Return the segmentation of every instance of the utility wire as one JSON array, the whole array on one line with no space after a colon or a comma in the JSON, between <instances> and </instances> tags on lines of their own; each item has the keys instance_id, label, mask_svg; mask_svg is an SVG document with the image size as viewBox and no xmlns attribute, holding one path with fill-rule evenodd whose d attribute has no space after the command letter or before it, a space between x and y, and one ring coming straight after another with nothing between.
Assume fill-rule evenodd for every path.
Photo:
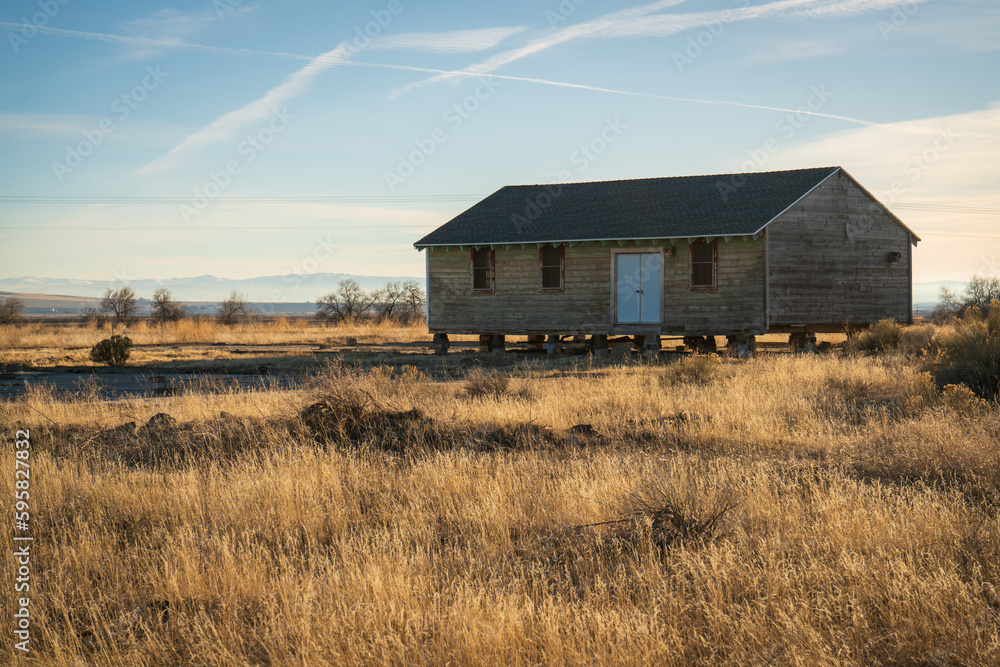
<instances>
[{"instance_id":1,"label":"utility wire","mask_svg":"<svg viewBox=\"0 0 1000 667\"><path fill-rule=\"evenodd\" d=\"M211 202L258 204L288 204L297 203L312 204L335 203L401 203L478 201L487 195L469 195L437 195L387 196L373 195L339 196L299 196L281 197L277 196L255 197L218 197L210 198ZM9 196L0 196L0 204L183 204L192 202L192 196L125 196L121 197L109 196L102 197L68 196L63 197L47 196Z\"/></svg>"}]
</instances>

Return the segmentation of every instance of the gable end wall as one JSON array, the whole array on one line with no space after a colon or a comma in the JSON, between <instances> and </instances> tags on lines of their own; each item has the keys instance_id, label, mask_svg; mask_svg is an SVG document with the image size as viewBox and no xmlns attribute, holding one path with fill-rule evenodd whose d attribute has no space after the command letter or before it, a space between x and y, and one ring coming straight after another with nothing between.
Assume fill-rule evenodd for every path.
<instances>
[{"instance_id":1,"label":"gable end wall","mask_svg":"<svg viewBox=\"0 0 1000 667\"><path fill-rule=\"evenodd\" d=\"M767 227L770 321L771 328L806 326L830 328L845 324L867 324L889 317L905 323L911 321L911 251L910 234L847 177L838 172ZM889 262L889 252L900 252L900 261Z\"/></svg>"}]
</instances>

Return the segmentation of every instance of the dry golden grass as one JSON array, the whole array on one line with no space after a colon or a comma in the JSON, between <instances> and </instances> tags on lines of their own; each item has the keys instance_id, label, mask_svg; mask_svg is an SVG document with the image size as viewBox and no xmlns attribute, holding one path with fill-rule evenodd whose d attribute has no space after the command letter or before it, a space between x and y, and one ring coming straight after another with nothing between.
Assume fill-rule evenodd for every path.
<instances>
[{"instance_id":1,"label":"dry golden grass","mask_svg":"<svg viewBox=\"0 0 1000 667\"><path fill-rule=\"evenodd\" d=\"M66 398L35 389L21 401L0 405L0 422L32 428L34 535L32 621L35 656L45 664L359 664L996 665L1000 659L1000 411L959 391L940 392L902 357L783 357L724 362L693 374L660 365L580 366L573 375L556 375L544 363L521 366L502 389L470 396L464 381L432 382L413 369L352 369L335 365L303 391L196 393L169 398L102 402L92 392ZM346 438L323 436L299 416L303 407L325 396L333 412L356 401L375 426ZM658 518L676 510L698 525L727 497L737 501L712 531L681 536ZM113 429L166 411L179 421L164 429ZM5 590L12 590L13 557L5 550ZM13 501L12 476L0 482L5 504Z\"/></svg>"}]
</instances>

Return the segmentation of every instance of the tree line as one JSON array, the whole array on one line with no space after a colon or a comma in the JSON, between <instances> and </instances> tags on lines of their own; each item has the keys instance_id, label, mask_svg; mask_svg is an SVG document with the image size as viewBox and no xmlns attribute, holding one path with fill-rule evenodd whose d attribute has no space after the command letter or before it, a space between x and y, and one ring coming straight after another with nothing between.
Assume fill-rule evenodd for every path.
<instances>
[{"instance_id":1,"label":"tree line","mask_svg":"<svg viewBox=\"0 0 1000 667\"><path fill-rule=\"evenodd\" d=\"M321 320L333 322L369 319L407 322L422 318L427 300L423 289L416 280L389 281L380 289L367 291L352 279L341 280L335 290L317 300L316 317ZM139 300L133 288L127 286L117 289L107 288L97 307L86 309L83 314L83 321L102 325L110 320L118 324L129 325L139 319ZM150 307L150 319L159 324L179 321L191 315L182 303L177 302L169 289L162 288L154 291ZM246 295L233 291L228 298L221 301L214 317L222 324L236 324L261 317L249 305ZM19 322L24 311L24 303L16 297L0 298L0 324L15 324Z\"/></svg>"},{"instance_id":2,"label":"tree line","mask_svg":"<svg viewBox=\"0 0 1000 667\"><path fill-rule=\"evenodd\" d=\"M318 299L316 317L321 320L334 322L347 321L356 321L362 319L389 320L408 322L423 318L427 295L416 280L390 281L381 289L366 291L354 279L346 279L339 282L337 289Z\"/></svg>"}]
</instances>

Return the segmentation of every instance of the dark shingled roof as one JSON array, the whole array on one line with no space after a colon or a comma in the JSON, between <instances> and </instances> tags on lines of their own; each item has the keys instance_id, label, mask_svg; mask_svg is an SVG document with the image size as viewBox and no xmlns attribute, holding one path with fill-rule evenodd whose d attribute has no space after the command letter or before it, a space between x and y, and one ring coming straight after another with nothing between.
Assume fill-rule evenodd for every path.
<instances>
[{"instance_id":1,"label":"dark shingled roof","mask_svg":"<svg viewBox=\"0 0 1000 667\"><path fill-rule=\"evenodd\" d=\"M827 167L773 172L695 176L543 185L506 186L421 239L414 246L511 244L564 241L640 239L752 235L800 198L840 168Z\"/></svg>"}]
</instances>

